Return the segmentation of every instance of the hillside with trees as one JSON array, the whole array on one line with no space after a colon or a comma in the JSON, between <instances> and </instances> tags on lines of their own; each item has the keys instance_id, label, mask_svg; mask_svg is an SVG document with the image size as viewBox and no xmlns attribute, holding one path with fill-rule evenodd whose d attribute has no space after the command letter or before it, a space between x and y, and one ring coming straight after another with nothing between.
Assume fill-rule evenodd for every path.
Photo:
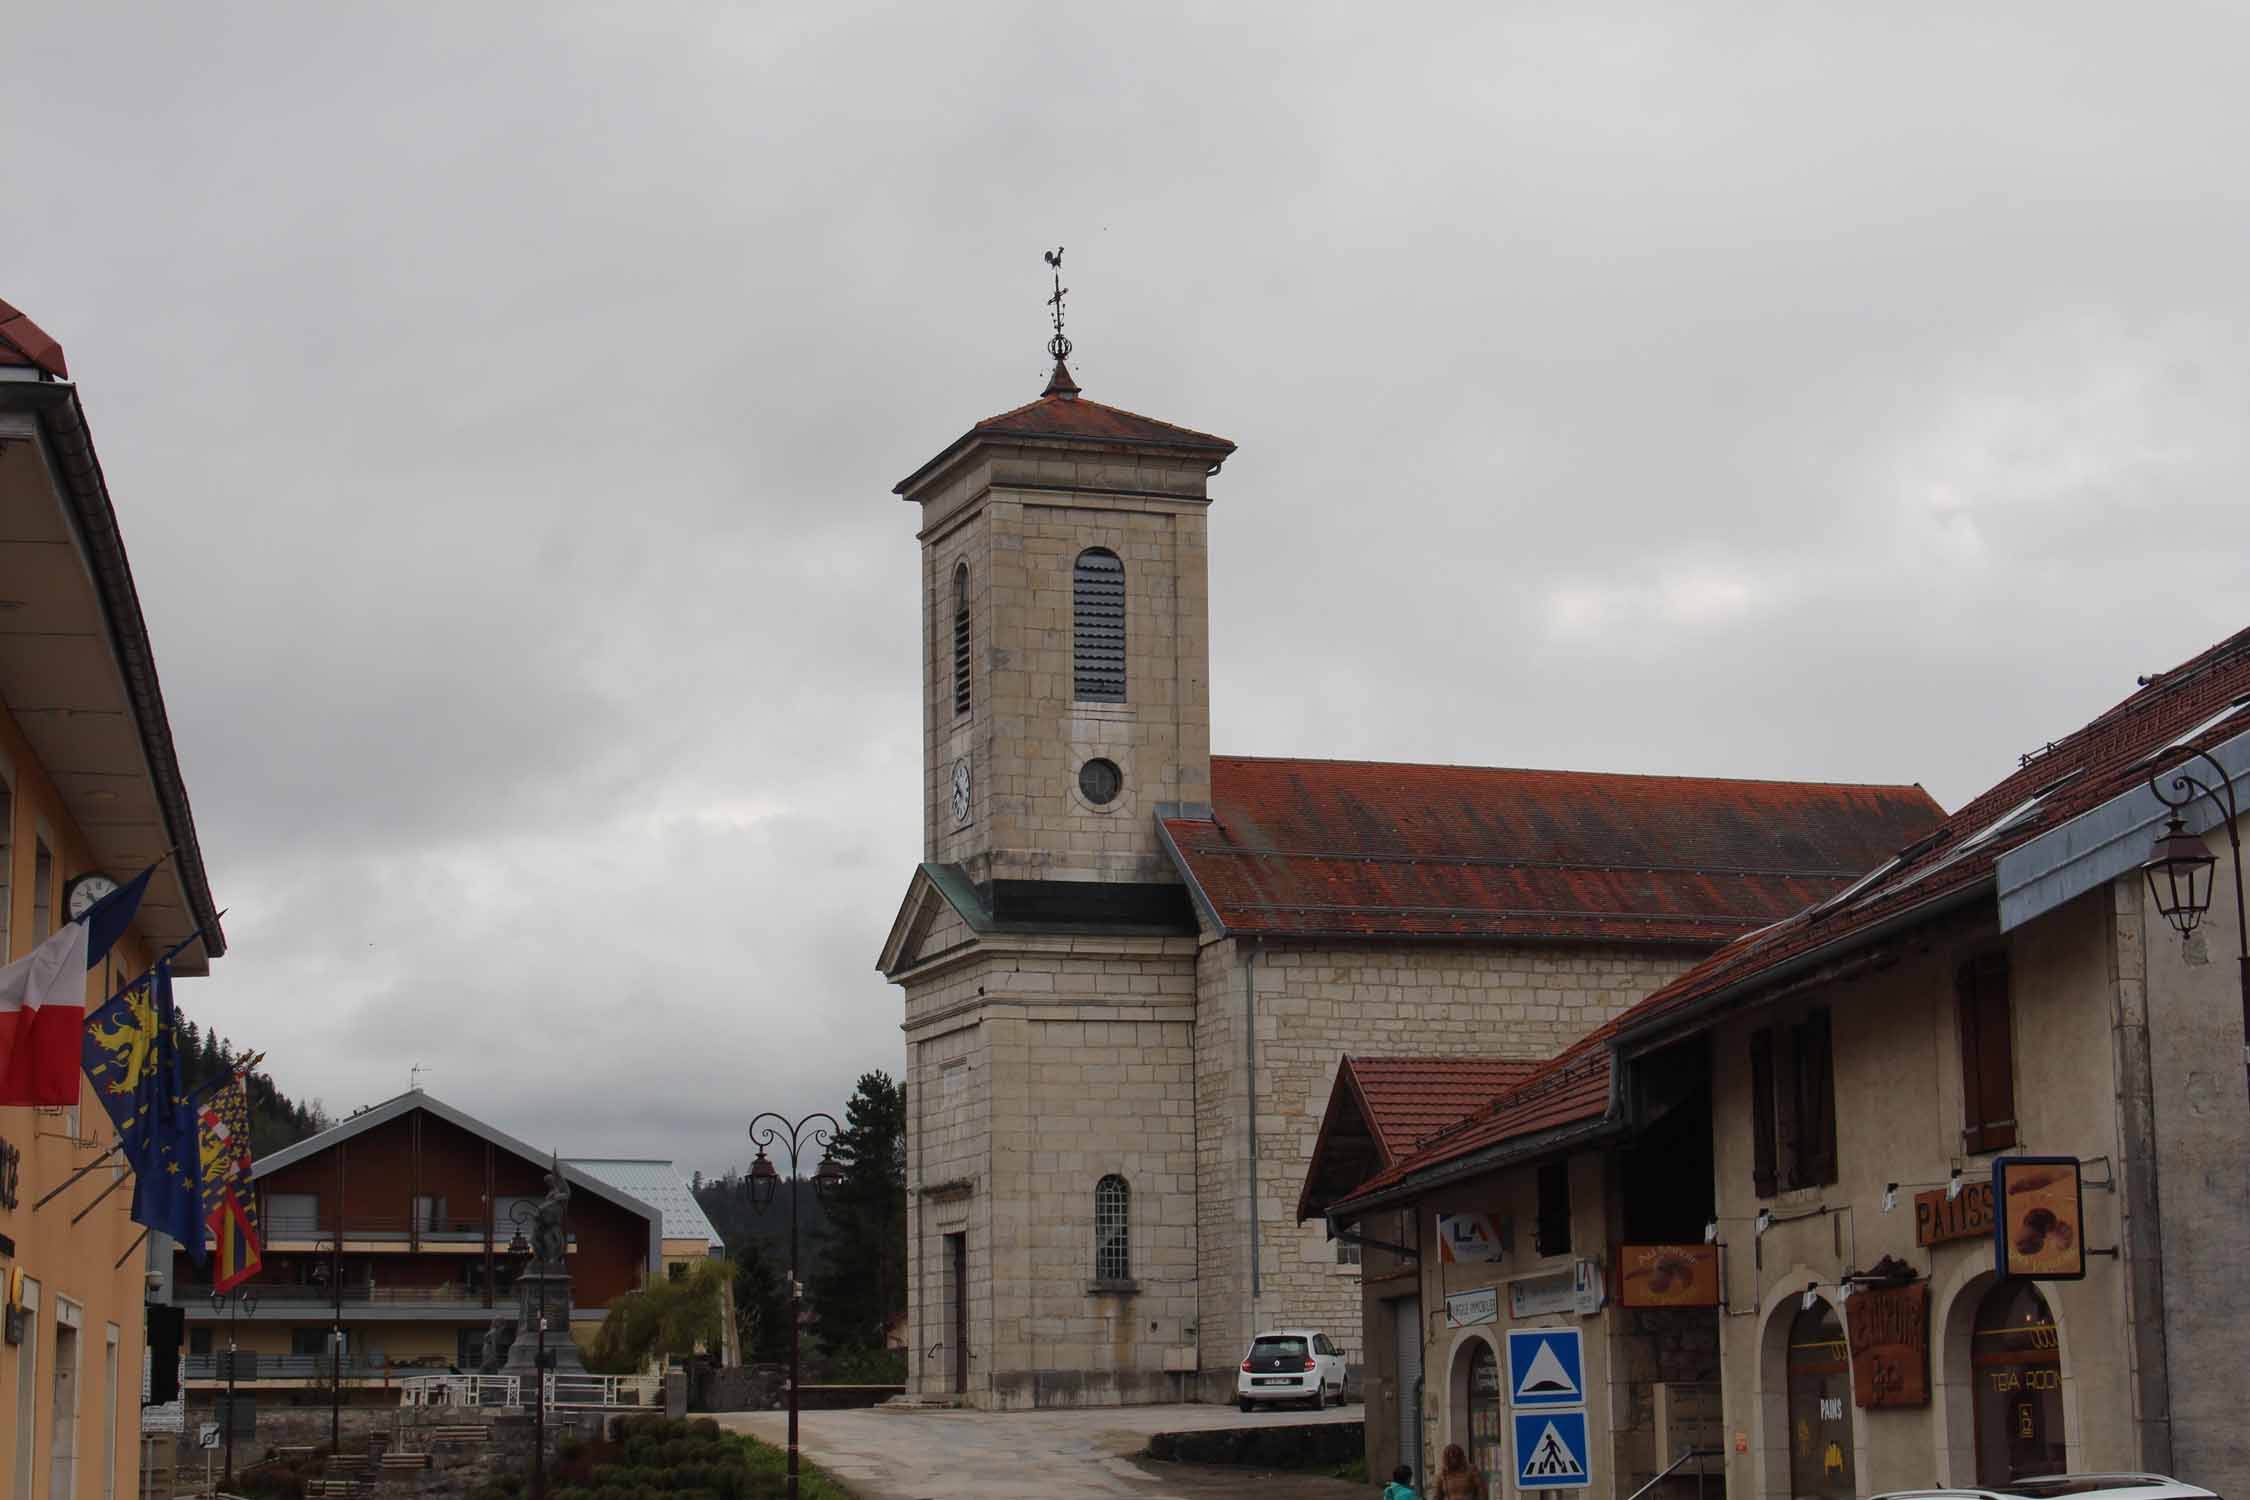
<instances>
[{"instance_id":1,"label":"hillside with trees","mask_svg":"<svg viewBox=\"0 0 2250 1500\"><path fill-rule=\"evenodd\" d=\"M261 1158L324 1130L334 1123L318 1100L300 1104L281 1092L269 1074L253 1069L244 1080L251 1114L251 1147L253 1158ZM178 1026L183 1079L191 1093L209 1081L222 1077L241 1055L228 1040L184 1017Z\"/></svg>"}]
</instances>

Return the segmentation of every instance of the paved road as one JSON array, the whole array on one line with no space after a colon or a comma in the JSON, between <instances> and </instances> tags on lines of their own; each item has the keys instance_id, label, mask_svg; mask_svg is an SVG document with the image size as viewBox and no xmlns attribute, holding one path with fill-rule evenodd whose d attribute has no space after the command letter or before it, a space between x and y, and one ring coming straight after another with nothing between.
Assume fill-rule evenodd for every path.
<instances>
[{"instance_id":1,"label":"paved road","mask_svg":"<svg viewBox=\"0 0 2250 1500\"><path fill-rule=\"evenodd\" d=\"M1260 1423L1287 1424L1361 1420L1360 1406L1313 1412L1240 1414L1229 1406L1177 1405L1013 1412L865 1410L805 1413L801 1417L801 1446L806 1456L840 1478L866 1500L1051 1500L1058 1496L1135 1496L1142 1500L1186 1500L1256 1491L1261 1500L1364 1500L1370 1488L1328 1478L1254 1475L1249 1471L1133 1462L1150 1434ZM785 1412L720 1414L720 1423L780 1446L786 1438Z\"/></svg>"}]
</instances>

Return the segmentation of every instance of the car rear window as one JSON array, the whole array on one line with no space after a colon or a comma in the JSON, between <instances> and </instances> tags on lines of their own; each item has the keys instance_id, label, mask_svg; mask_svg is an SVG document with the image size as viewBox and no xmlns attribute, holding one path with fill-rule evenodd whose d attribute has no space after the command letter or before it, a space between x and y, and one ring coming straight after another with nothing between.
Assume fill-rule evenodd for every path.
<instances>
[{"instance_id":1,"label":"car rear window","mask_svg":"<svg viewBox=\"0 0 2250 1500\"><path fill-rule=\"evenodd\" d=\"M1262 1337L1255 1340L1251 1352L1255 1355L1282 1356L1304 1356L1307 1352L1305 1339L1298 1337L1284 1337L1270 1338Z\"/></svg>"}]
</instances>

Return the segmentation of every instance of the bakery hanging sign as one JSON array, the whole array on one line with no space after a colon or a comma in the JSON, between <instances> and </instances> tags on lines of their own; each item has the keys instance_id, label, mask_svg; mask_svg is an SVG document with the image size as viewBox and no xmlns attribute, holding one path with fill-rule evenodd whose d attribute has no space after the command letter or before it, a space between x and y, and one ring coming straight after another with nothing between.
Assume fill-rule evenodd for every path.
<instances>
[{"instance_id":1,"label":"bakery hanging sign","mask_svg":"<svg viewBox=\"0 0 2250 1500\"><path fill-rule=\"evenodd\" d=\"M1855 1405L1865 1409L1925 1406L1929 1400L1928 1282L1920 1280L1857 1286L1845 1302ZM1913 1275L1912 1268L1886 1257L1870 1273L1875 1276Z\"/></svg>"},{"instance_id":2,"label":"bakery hanging sign","mask_svg":"<svg viewBox=\"0 0 2250 1500\"><path fill-rule=\"evenodd\" d=\"M2069 1157L2001 1157L1994 1162L1992 1186L1996 1269L2001 1276L2043 1280L2080 1280L2086 1275L2083 1200L2079 1160Z\"/></svg>"}]
</instances>

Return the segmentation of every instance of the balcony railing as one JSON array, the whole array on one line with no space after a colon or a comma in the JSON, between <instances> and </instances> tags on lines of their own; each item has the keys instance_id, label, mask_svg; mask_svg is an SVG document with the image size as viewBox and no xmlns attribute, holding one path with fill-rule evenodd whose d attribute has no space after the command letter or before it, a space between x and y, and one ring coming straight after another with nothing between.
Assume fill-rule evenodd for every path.
<instances>
[{"instance_id":1,"label":"balcony railing","mask_svg":"<svg viewBox=\"0 0 2250 1500\"><path fill-rule=\"evenodd\" d=\"M389 1286L346 1283L339 1299L318 1285L269 1283L253 1280L241 1288L255 1295L261 1304L312 1312L339 1302L345 1309L373 1306L413 1306L450 1309L462 1305L489 1306L481 1287L459 1284L433 1286ZM192 1310L207 1303L213 1291L209 1285L185 1284L175 1287L175 1303ZM504 1303L513 1295L510 1288L497 1289L492 1303Z\"/></svg>"},{"instance_id":2,"label":"balcony railing","mask_svg":"<svg viewBox=\"0 0 2250 1500\"><path fill-rule=\"evenodd\" d=\"M345 1241L402 1242L414 1238L424 1242L482 1245L486 1236L482 1217L439 1216L416 1218L408 1216L378 1216L349 1214L342 1230ZM260 1221L265 1242L331 1242L337 1231L325 1212L306 1213L269 1213ZM512 1223L503 1219L494 1223L492 1232L495 1249L507 1247L516 1231Z\"/></svg>"},{"instance_id":3,"label":"balcony railing","mask_svg":"<svg viewBox=\"0 0 2250 1500\"><path fill-rule=\"evenodd\" d=\"M262 1353L257 1356L256 1372L260 1381L295 1379L326 1381L331 1378L336 1361L326 1354L303 1355ZM341 1374L346 1381L408 1378L408 1371L417 1374L427 1371L428 1365L420 1363L405 1368L380 1356L353 1353L343 1357ZM218 1355L185 1355L184 1376L191 1381L224 1379Z\"/></svg>"}]
</instances>

